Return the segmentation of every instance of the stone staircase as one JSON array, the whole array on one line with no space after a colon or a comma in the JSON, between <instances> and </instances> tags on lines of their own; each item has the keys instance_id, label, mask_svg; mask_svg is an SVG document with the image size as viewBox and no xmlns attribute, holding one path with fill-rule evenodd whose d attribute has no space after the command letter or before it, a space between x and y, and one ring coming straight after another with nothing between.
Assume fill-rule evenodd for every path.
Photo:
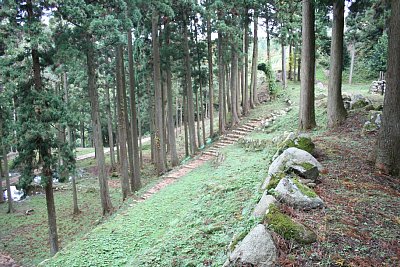
<instances>
[{"instance_id":1,"label":"stone staircase","mask_svg":"<svg viewBox=\"0 0 400 267\"><path fill-rule=\"evenodd\" d=\"M229 131L219 138L220 139L205 150L198 156L189 162L178 167L165 174L161 177L164 179L151 188L142 195L137 201L140 202L144 201L163 188L172 183L173 183L181 177L187 174L198 167L202 165L209 160L219 156L220 152L219 150L225 147L236 143L239 139L248 135L258 127L263 124L268 124L272 122L279 116L286 114L290 109L288 108L283 111L274 112L265 118L261 118L251 119L247 122L240 126Z\"/></svg>"},{"instance_id":2,"label":"stone staircase","mask_svg":"<svg viewBox=\"0 0 400 267\"><path fill-rule=\"evenodd\" d=\"M222 136L221 135L220 139L209 148L206 151L202 152L202 156L199 158L206 157L214 157L218 156L219 152L220 149L230 145L234 144L241 138L246 136L252 132L256 128L262 124L263 119L259 118L261 119L251 119L246 123L228 132Z\"/></svg>"}]
</instances>

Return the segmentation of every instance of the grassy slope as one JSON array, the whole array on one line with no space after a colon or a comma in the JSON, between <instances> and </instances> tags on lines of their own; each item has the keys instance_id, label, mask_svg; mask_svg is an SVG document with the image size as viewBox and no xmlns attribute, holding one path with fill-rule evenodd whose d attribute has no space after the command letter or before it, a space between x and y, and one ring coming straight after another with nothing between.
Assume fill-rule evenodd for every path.
<instances>
[{"instance_id":1,"label":"grassy slope","mask_svg":"<svg viewBox=\"0 0 400 267\"><path fill-rule=\"evenodd\" d=\"M64 266L68 263L76 262L75 266L83 266L85 261L96 261L115 265L124 262L128 265L153 266L162 266L201 265L208 262L217 267L224 261L226 249L233 235L250 228L255 223L249 219L250 210L261 194L257 190L266 172L273 149L268 152L246 152L237 146L225 150L225 160L219 167L214 167L209 163L188 175L176 183L166 188L145 202L137 204L129 203L123 205L123 210L118 212L111 218L84 237L82 236L95 226L99 219L99 205L96 180L82 180L80 201L84 213L74 218L70 215L71 195L70 190L56 192L57 208L62 248L71 241L79 239L66 248L54 259L47 264L51 266ZM47 245L47 228L44 197L38 196L17 204L18 214L0 217L0 235L8 246L3 249L25 265L36 264L48 256ZM270 110L283 106L283 100L289 97L295 102L293 111L280 119L272 126L273 132L268 134L259 131L252 134L253 138L269 139L288 130L296 130L298 114L298 84L289 84L289 87L276 102L261 106L251 113L251 117L266 115ZM317 122L320 126L310 134L315 136L325 131L326 111L317 109ZM343 91L367 93L367 85L345 86ZM115 206L121 206L118 187L112 190L112 195ZM147 185L139 194L156 181L152 176L151 170L146 170ZM90 168L93 164L92 159L82 162L82 167ZM35 215L27 216L23 213L32 207ZM0 213L4 213L5 205L0 205ZM316 94L327 91L317 89Z\"/></svg>"},{"instance_id":2,"label":"grassy slope","mask_svg":"<svg viewBox=\"0 0 400 267\"><path fill-rule=\"evenodd\" d=\"M111 266L169 266L202 265L205 261L216 266L220 266L225 259L225 250L233 235L240 229L247 229L255 223L248 219L252 208L257 199L257 190L267 168L268 153L246 153L241 149L235 146L225 149L226 159L220 166L214 167L209 162L158 193L146 201L136 204L115 215L113 219L100 226L83 238L58 254L47 266Z\"/></svg>"}]
</instances>

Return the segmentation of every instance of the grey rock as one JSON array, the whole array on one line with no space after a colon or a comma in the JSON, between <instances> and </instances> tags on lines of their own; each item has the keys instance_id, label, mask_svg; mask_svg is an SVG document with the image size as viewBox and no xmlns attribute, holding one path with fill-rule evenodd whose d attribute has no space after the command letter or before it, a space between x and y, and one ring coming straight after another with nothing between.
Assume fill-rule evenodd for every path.
<instances>
[{"instance_id":1,"label":"grey rock","mask_svg":"<svg viewBox=\"0 0 400 267\"><path fill-rule=\"evenodd\" d=\"M316 173L316 169L320 172L324 167L309 153L303 150L293 147L287 149L272 162L269 168L267 176L262 186L262 189L266 189L269 183L272 176L279 173L290 172L296 171L302 177L315 180L319 176Z\"/></svg>"},{"instance_id":2,"label":"grey rock","mask_svg":"<svg viewBox=\"0 0 400 267\"><path fill-rule=\"evenodd\" d=\"M302 192L292 179L285 177L280 181L275 189L276 196L278 201L281 201L293 207L306 210L322 207L325 205L322 199L317 196L314 197L308 196Z\"/></svg>"},{"instance_id":3,"label":"grey rock","mask_svg":"<svg viewBox=\"0 0 400 267\"><path fill-rule=\"evenodd\" d=\"M266 191L265 190L260 200L253 210L253 216L257 217L261 217L265 215L270 205L275 203L276 201L275 197L271 195L268 195L268 192Z\"/></svg>"},{"instance_id":4,"label":"grey rock","mask_svg":"<svg viewBox=\"0 0 400 267\"><path fill-rule=\"evenodd\" d=\"M253 228L235 249L229 257L229 259L225 262L224 266L249 266L266 267L270 267L274 266L277 259L277 250L270 234L266 228L263 224L259 224Z\"/></svg>"},{"instance_id":5,"label":"grey rock","mask_svg":"<svg viewBox=\"0 0 400 267\"><path fill-rule=\"evenodd\" d=\"M371 104L372 102L367 98L363 96L358 94L359 95L353 95L351 98L350 105L350 109L357 109L365 107Z\"/></svg>"}]
</instances>

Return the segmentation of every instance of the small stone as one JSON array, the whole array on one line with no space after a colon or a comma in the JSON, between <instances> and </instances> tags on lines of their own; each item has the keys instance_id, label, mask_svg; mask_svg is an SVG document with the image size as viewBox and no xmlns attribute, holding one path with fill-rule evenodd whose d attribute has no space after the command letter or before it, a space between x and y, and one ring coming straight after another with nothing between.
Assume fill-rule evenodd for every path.
<instances>
[{"instance_id":1,"label":"small stone","mask_svg":"<svg viewBox=\"0 0 400 267\"><path fill-rule=\"evenodd\" d=\"M259 224L252 229L235 249L229 257L223 266L227 267L240 266L247 266L270 267L275 266L277 258L277 250L274 243L271 235L263 224Z\"/></svg>"},{"instance_id":2,"label":"small stone","mask_svg":"<svg viewBox=\"0 0 400 267\"><path fill-rule=\"evenodd\" d=\"M268 195L268 192L266 191L265 190L260 200L253 210L253 216L257 217L261 217L265 215L270 205L275 203L276 201L275 197L271 196L273 195Z\"/></svg>"}]
</instances>

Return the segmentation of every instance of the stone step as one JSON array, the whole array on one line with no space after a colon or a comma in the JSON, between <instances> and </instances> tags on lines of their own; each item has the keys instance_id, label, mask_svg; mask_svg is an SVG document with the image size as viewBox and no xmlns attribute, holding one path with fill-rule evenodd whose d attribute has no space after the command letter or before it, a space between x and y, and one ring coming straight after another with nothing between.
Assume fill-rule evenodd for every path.
<instances>
[{"instance_id":1,"label":"stone step","mask_svg":"<svg viewBox=\"0 0 400 267\"><path fill-rule=\"evenodd\" d=\"M226 141L237 142L239 138L240 137L234 137L226 136L224 137L220 140Z\"/></svg>"},{"instance_id":2,"label":"stone step","mask_svg":"<svg viewBox=\"0 0 400 267\"><path fill-rule=\"evenodd\" d=\"M229 133L224 137L234 138L238 139L244 136L245 135L234 133Z\"/></svg>"},{"instance_id":3,"label":"stone step","mask_svg":"<svg viewBox=\"0 0 400 267\"><path fill-rule=\"evenodd\" d=\"M218 143L213 146L216 148L222 148L226 146L225 144Z\"/></svg>"},{"instance_id":4,"label":"stone step","mask_svg":"<svg viewBox=\"0 0 400 267\"><path fill-rule=\"evenodd\" d=\"M235 131L235 130L243 133L247 134L253 131L253 129L249 129L242 126L243 127L238 128L232 131L236 132Z\"/></svg>"},{"instance_id":5,"label":"stone step","mask_svg":"<svg viewBox=\"0 0 400 267\"><path fill-rule=\"evenodd\" d=\"M226 140L228 141L223 140L222 139L219 143L226 146L227 145L231 145L236 143L231 141Z\"/></svg>"},{"instance_id":6,"label":"stone step","mask_svg":"<svg viewBox=\"0 0 400 267\"><path fill-rule=\"evenodd\" d=\"M245 129L254 130L255 127L246 125L242 125L240 128L244 129L243 128Z\"/></svg>"},{"instance_id":7,"label":"stone step","mask_svg":"<svg viewBox=\"0 0 400 267\"><path fill-rule=\"evenodd\" d=\"M206 151L202 153L205 155L209 155L214 157L219 155L217 154L219 153L214 152Z\"/></svg>"},{"instance_id":8,"label":"stone step","mask_svg":"<svg viewBox=\"0 0 400 267\"><path fill-rule=\"evenodd\" d=\"M246 135L254 130L244 129L236 129L232 131L235 133L237 133L242 135Z\"/></svg>"}]
</instances>

